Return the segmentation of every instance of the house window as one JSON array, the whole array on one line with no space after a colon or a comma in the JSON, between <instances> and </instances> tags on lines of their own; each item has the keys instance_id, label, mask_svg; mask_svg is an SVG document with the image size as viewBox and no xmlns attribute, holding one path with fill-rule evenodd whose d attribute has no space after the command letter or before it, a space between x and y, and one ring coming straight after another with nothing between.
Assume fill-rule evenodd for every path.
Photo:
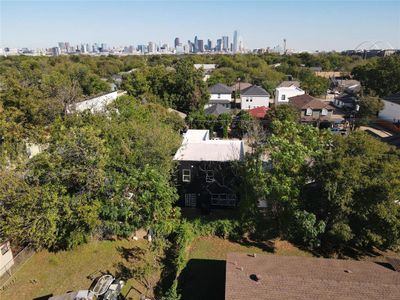
<instances>
[{"instance_id":1,"label":"house window","mask_svg":"<svg viewBox=\"0 0 400 300\"><path fill-rule=\"evenodd\" d=\"M182 181L185 182L190 182L191 180L191 170L189 169L183 169L182 174Z\"/></svg>"},{"instance_id":2,"label":"house window","mask_svg":"<svg viewBox=\"0 0 400 300\"><path fill-rule=\"evenodd\" d=\"M250 102L252 102L252 98L250 98Z\"/></svg>"},{"instance_id":3,"label":"house window","mask_svg":"<svg viewBox=\"0 0 400 300\"><path fill-rule=\"evenodd\" d=\"M326 116L328 114L328 110L324 108L323 107L321 114L322 116Z\"/></svg>"},{"instance_id":4,"label":"house window","mask_svg":"<svg viewBox=\"0 0 400 300\"><path fill-rule=\"evenodd\" d=\"M306 113L307 116L311 116L312 114L312 109L311 108L307 108Z\"/></svg>"},{"instance_id":5,"label":"house window","mask_svg":"<svg viewBox=\"0 0 400 300\"><path fill-rule=\"evenodd\" d=\"M207 170L206 173L206 182L210 183L213 182L214 182L214 172L210 170Z\"/></svg>"},{"instance_id":6,"label":"house window","mask_svg":"<svg viewBox=\"0 0 400 300\"><path fill-rule=\"evenodd\" d=\"M218 99L220 99L221 98L221 94L218 94Z\"/></svg>"},{"instance_id":7,"label":"house window","mask_svg":"<svg viewBox=\"0 0 400 300\"><path fill-rule=\"evenodd\" d=\"M189 194L185 194L185 206L188 207L196 207L197 202L196 199L196 194L192 193L187 193Z\"/></svg>"},{"instance_id":8,"label":"house window","mask_svg":"<svg viewBox=\"0 0 400 300\"><path fill-rule=\"evenodd\" d=\"M9 248L7 242L1 249L1 254L4 255L9 251Z\"/></svg>"},{"instance_id":9,"label":"house window","mask_svg":"<svg viewBox=\"0 0 400 300\"><path fill-rule=\"evenodd\" d=\"M281 100L284 100L282 101L286 100L286 96L284 94L281 96Z\"/></svg>"}]
</instances>

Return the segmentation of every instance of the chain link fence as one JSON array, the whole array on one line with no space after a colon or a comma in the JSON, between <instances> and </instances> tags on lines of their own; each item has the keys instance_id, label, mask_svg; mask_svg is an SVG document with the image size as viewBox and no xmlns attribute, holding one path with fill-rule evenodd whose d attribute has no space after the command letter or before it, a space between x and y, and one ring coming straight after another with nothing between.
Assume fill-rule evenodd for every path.
<instances>
[{"instance_id":1,"label":"chain link fence","mask_svg":"<svg viewBox=\"0 0 400 300\"><path fill-rule=\"evenodd\" d=\"M21 250L18 254L14 256L13 261L13 265L11 260L6 266L1 269L0 270L0 274L2 274L0 278L0 293L8 288L13 285L16 279L16 274L21 267L32 257L35 252L33 248L28 246Z\"/></svg>"}]
</instances>

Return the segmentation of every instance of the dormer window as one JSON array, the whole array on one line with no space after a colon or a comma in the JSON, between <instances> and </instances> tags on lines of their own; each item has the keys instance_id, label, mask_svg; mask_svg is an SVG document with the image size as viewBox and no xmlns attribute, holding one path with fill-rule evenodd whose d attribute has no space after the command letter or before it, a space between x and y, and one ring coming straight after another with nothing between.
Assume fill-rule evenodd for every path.
<instances>
[{"instance_id":1,"label":"dormer window","mask_svg":"<svg viewBox=\"0 0 400 300\"><path fill-rule=\"evenodd\" d=\"M326 116L328 114L328 110L324 108L323 108L321 112L322 117L323 116Z\"/></svg>"},{"instance_id":2,"label":"dormer window","mask_svg":"<svg viewBox=\"0 0 400 300\"><path fill-rule=\"evenodd\" d=\"M312 114L312 109L311 108L307 108L306 113L307 116L311 116Z\"/></svg>"}]
</instances>

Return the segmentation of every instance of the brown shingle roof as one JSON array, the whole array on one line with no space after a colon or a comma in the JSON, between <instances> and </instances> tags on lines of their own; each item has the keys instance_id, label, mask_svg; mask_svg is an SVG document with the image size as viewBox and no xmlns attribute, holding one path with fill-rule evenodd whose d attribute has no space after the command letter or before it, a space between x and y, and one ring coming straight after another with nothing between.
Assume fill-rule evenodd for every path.
<instances>
[{"instance_id":1,"label":"brown shingle roof","mask_svg":"<svg viewBox=\"0 0 400 300\"><path fill-rule=\"evenodd\" d=\"M309 95L305 94L296 96L289 98L289 103L291 104L298 109L301 110L309 108L314 109L321 109L325 108L329 110L333 110L334 108L326 102L317 99Z\"/></svg>"},{"instance_id":2,"label":"brown shingle roof","mask_svg":"<svg viewBox=\"0 0 400 300\"><path fill-rule=\"evenodd\" d=\"M281 300L295 299L299 300L322 299L400 299L400 273L371 262L363 262L351 260L346 260L268 255L259 254L255 257L242 253L230 253L227 258L226 269L225 300L258 299L268 299ZM261 280L257 281L252 279L256 275Z\"/></svg>"}]
</instances>

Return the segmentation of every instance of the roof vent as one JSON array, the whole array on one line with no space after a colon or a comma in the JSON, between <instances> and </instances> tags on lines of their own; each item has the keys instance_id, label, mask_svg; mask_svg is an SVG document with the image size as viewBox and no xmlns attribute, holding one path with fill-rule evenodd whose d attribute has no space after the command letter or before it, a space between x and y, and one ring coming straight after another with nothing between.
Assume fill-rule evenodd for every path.
<instances>
[{"instance_id":1,"label":"roof vent","mask_svg":"<svg viewBox=\"0 0 400 300\"><path fill-rule=\"evenodd\" d=\"M395 271L400 272L400 259L399 259L395 257L387 257L386 259Z\"/></svg>"},{"instance_id":2,"label":"roof vent","mask_svg":"<svg viewBox=\"0 0 400 300\"><path fill-rule=\"evenodd\" d=\"M251 274L250 277L250 279L256 282L259 282L261 280L261 276L257 274Z\"/></svg>"}]
</instances>

